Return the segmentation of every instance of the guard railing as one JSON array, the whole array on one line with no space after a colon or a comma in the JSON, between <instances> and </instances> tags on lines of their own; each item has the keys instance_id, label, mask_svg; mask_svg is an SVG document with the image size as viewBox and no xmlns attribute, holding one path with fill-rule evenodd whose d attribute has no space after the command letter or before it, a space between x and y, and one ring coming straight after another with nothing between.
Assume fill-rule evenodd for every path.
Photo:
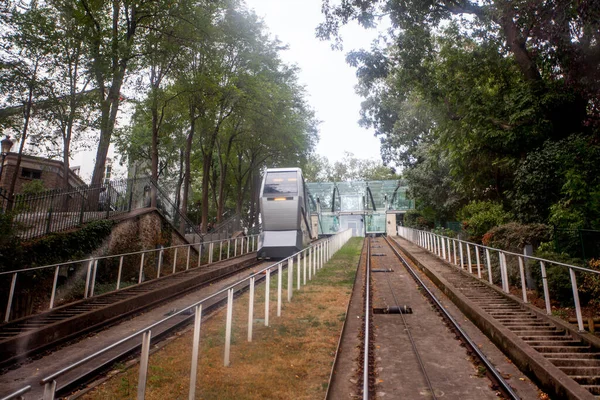
<instances>
[{"instance_id":1,"label":"guard railing","mask_svg":"<svg viewBox=\"0 0 600 400\"><path fill-rule=\"evenodd\" d=\"M547 265L555 265L567 268L569 272L579 332L584 330L584 326L577 283L576 272L600 274L599 271L560 262L494 248L429 232L406 227L398 227L398 235L412 242L445 260L456 265L472 274L476 273L478 278L483 280L481 259L485 259L487 270L487 279L490 284L495 284L492 268L500 269L500 286L504 292L510 293L508 269L508 261L511 257L518 262L520 287L523 301L528 303L525 273L525 263L532 261L539 262L541 276L544 295L545 308L548 315L552 314L548 280L546 269ZM472 268L475 261L476 271Z\"/></svg>"},{"instance_id":2,"label":"guard railing","mask_svg":"<svg viewBox=\"0 0 600 400\"><path fill-rule=\"evenodd\" d=\"M67 290L79 290L79 293L67 293L73 300L60 303L61 306L83 299L93 297L96 293L99 265L104 277L116 277L116 281L102 283L106 291L116 291L144 282L170 274L234 257L256 251L257 243L257 235L252 235L195 244L185 244L127 253L88 258L86 259L4 272L0 272L0 293L6 293L7 297L0 300L0 304L5 304L4 322L11 321L15 295L19 292L18 287L19 279L23 280L22 291L32 290L30 279L34 276L38 277L33 292L39 297L31 303L42 304L36 311L50 310L57 306L57 294L63 286ZM39 277L45 274L49 277L45 280L48 287L52 276L51 289L44 295L44 279ZM124 266L129 266L130 275L128 282L123 282ZM59 277L66 275L72 277L59 286ZM150 272L156 275L150 277ZM19 318L27 315L18 315Z\"/></svg>"},{"instance_id":3,"label":"guard railing","mask_svg":"<svg viewBox=\"0 0 600 400\"><path fill-rule=\"evenodd\" d=\"M287 300L291 303L294 287L294 277L297 291L307 284L333 255L352 237L352 230L347 230L327 239L318 242L289 257L264 268L237 282L220 290L213 294L178 311L84 358L42 379L41 383L44 387L44 400L54 400L58 379L66 373L75 369L116 347L132 339L141 337L141 355L138 382L137 399L144 399L145 395L149 359L150 345L153 329L166 321L189 312L194 312L194 325L191 358L189 398L194 400L196 388L196 378L198 371L198 363L200 334L203 305L208 301L227 293L227 303L225 327L224 366L230 365L234 293L236 287L248 283L249 302L248 303L247 339L250 343L253 338L253 332L255 293L255 280L265 274L265 315L264 322L265 326L269 326L271 273L277 272L277 309L276 314L279 318L282 314L282 270L287 269Z\"/></svg>"}]
</instances>

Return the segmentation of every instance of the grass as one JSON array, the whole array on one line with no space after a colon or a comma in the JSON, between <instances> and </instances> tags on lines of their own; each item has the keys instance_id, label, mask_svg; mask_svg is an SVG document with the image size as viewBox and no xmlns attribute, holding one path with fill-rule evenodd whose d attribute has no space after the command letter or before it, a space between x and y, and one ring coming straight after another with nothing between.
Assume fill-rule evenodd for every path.
<instances>
[{"instance_id":1,"label":"grass","mask_svg":"<svg viewBox=\"0 0 600 400\"><path fill-rule=\"evenodd\" d=\"M329 377L351 290L362 245L362 238L353 238L299 291L295 290L291 304L287 302L287 280L286 271L282 277L283 289L282 317L277 317L277 276L272 276L270 291L270 327L264 327L264 284L257 286L254 310L253 341L247 343L248 294L244 294L234 301L231 359L231 366L223 367L225 310L221 310L201 325L200 351L196 390L196 399L322 399L327 389ZM146 394L147 399L184 399L188 398L192 334L191 330L184 333L150 357ZM138 365L118 374L85 395L85 399L135 398L137 391Z\"/></svg>"}]
</instances>

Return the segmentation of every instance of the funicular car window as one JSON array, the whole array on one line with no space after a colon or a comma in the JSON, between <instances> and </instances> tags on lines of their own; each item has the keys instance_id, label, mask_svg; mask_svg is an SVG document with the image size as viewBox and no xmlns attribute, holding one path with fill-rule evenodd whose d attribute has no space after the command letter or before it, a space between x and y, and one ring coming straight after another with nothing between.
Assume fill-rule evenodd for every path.
<instances>
[{"instance_id":1,"label":"funicular car window","mask_svg":"<svg viewBox=\"0 0 600 400\"><path fill-rule=\"evenodd\" d=\"M276 194L297 195L298 191L297 172L269 172L267 175L264 190L264 194Z\"/></svg>"}]
</instances>

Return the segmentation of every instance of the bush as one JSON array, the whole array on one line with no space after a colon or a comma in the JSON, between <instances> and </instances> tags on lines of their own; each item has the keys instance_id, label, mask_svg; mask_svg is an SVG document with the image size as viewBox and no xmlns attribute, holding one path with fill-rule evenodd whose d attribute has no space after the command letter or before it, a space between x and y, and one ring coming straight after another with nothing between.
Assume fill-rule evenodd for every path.
<instances>
[{"instance_id":1,"label":"bush","mask_svg":"<svg viewBox=\"0 0 600 400\"><path fill-rule=\"evenodd\" d=\"M504 224L511 220L512 216L510 213L504 211L502 205L491 201L472 201L465 206L457 213L457 217L463 222L463 227L469 235L469 239L480 243L484 234L494 227Z\"/></svg>"},{"instance_id":2,"label":"bush","mask_svg":"<svg viewBox=\"0 0 600 400\"><path fill-rule=\"evenodd\" d=\"M4 271L57 263L84 258L98 248L110 233L115 222L110 220L100 220L88 223L80 229L75 231L55 233L27 242L23 242L14 235L6 235L0 238L0 271ZM5 220L0 217L0 224Z\"/></svg>"},{"instance_id":3,"label":"bush","mask_svg":"<svg viewBox=\"0 0 600 400\"><path fill-rule=\"evenodd\" d=\"M434 221L430 219L423 215L420 211L414 210L408 210L404 216L404 226L419 229L426 229L434 227Z\"/></svg>"},{"instance_id":4,"label":"bush","mask_svg":"<svg viewBox=\"0 0 600 400\"><path fill-rule=\"evenodd\" d=\"M482 242L484 245L514 252L521 253L526 245L531 245L536 249L541 243L550 241L552 234L552 227L542 224L523 224L513 222L495 227L490 230L483 235Z\"/></svg>"},{"instance_id":5,"label":"bush","mask_svg":"<svg viewBox=\"0 0 600 400\"><path fill-rule=\"evenodd\" d=\"M583 277L580 288L590 300L590 303L596 306L600 306L600 274L589 273L588 272L582 273ZM588 264L588 268L592 269L596 271L600 271L600 259L591 259Z\"/></svg>"},{"instance_id":6,"label":"bush","mask_svg":"<svg viewBox=\"0 0 600 400\"><path fill-rule=\"evenodd\" d=\"M551 300L559 302L561 306L573 307L573 295L569 271L568 267L552 264L546 264L546 270ZM535 256L541 258L578 266L585 266L582 260L573 258L565 253L558 253L551 250L553 246L549 243L542 243L535 253ZM530 264L533 276L536 282L538 293L543 293L543 286L540 268L538 261L531 261ZM580 301L583 306L590 300L584 291L580 290Z\"/></svg>"}]
</instances>

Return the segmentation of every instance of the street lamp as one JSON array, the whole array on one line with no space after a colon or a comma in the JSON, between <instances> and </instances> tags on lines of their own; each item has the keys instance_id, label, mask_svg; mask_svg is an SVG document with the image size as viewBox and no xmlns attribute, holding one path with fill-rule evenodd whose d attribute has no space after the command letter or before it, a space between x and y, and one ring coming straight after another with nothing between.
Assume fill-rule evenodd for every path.
<instances>
[{"instance_id":1,"label":"street lamp","mask_svg":"<svg viewBox=\"0 0 600 400\"><path fill-rule=\"evenodd\" d=\"M0 166L0 184L2 181L2 173L4 168L4 164L6 156L10 151L14 143L10 138L10 136L6 136L0 143L1 152L2 160Z\"/></svg>"}]
</instances>

